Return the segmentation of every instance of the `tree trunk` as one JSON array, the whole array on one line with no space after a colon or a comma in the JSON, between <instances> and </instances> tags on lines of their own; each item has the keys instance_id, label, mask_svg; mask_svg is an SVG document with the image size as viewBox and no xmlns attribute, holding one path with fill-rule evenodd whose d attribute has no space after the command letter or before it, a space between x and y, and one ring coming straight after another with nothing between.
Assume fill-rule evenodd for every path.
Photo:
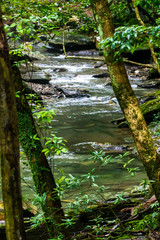
<instances>
[{"instance_id":1,"label":"tree trunk","mask_svg":"<svg viewBox=\"0 0 160 240\"><path fill-rule=\"evenodd\" d=\"M61 234L65 235L63 239L71 239L69 233L67 229L61 225L63 221L61 220L65 218L64 213L62 207L61 202L56 189L57 187L52 173L46 157L44 153L42 152L43 148L40 140L34 138L35 135L38 139L39 138L34 119L33 119L31 110L29 105L23 93L23 86L22 81L19 70L15 66L14 71L14 76L15 90L21 93L17 101L18 116L19 126L19 132L20 142L26 155L30 165L37 193L45 200L41 202L42 209L44 213L49 234L52 238Z\"/></svg>"},{"instance_id":2,"label":"tree trunk","mask_svg":"<svg viewBox=\"0 0 160 240\"><path fill-rule=\"evenodd\" d=\"M123 112L132 133L133 138L142 161L148 176L151 181L152 186L156 196L160 204L160 157L157 152L150 135L148 130L147 125L141 112L138 102L129 82L124 65L124 64L121 60L117 61L114 57L114 53L109 49L104 49L104 54L108 68L111 79L114 92ZM91 0L91 2L96 21L97 21L98 29L101 40L108 38L113 36L114 32L114 28L110 11L108 5L108 1L104 0L97 1L95 0Z\"/></svg>"},{"instance_id":3,"label":"tree trunk","mask_svg":"<svg viewBox=\"0 0 160 240\"><path fill-rule=\"evenodd\" d=\"M0 158L1 162L2 184L2 190L4 207L6 227L6 232L7 240L25 240L25 234L23 220L22 200L21 195L20 167L19 164L19 147L18 130L18 126L15 97L9 57L8 46L5 34L4 29L2 18L1 9L0 10Z\"/></svg>"}]
</instances>

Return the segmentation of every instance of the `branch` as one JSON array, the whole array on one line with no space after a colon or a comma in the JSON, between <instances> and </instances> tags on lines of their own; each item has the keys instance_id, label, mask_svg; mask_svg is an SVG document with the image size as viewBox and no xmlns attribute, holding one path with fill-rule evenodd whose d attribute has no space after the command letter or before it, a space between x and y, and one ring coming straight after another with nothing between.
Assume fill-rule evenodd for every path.
<instances>
[{"instance_id":1,"label":"branch","mask_svg":"<svg viewBox=\"0 0 160 240\"><path fill-rule=\"evenodd\" d=\"M145 64L132 61L129 60L124 58L123 60L124 62L129 63L140 66L151 68L157 69L154 65L150 64Z\"/></svg>"},{"instance_id":2,"label":"branch","mask_svg":"<svg viewBox=\"0 0 160 240\"><path fill-rule=\"evenodd\" d=\"M92 57L76 56L69 56L65 54L66 59L75 59L88 60L101 61L105 61L105 59L102 55L102 57L98 56L100 57ZM129 60L125 58L123 58L123 61L127 63L131 63L131 64L145 67L157 69L154 65L150 64L145 64L132 61Z\"/></svg>"}]
</instances>

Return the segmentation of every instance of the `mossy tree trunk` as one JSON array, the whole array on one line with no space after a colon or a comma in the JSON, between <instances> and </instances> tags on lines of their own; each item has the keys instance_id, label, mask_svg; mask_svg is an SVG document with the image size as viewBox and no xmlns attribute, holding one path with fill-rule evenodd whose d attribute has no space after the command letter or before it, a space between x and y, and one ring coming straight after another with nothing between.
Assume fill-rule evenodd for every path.
<instances>
[{"instance_id":1,"label":"mossy tree trunk","mask_svg":"<svg viewBox=\"0 0 160 240\"><path fill-rule=\"evenodd\" d=\"M4 207L6 227L6 232L7 240L25 240L25 234L23 220L23 215L22 204L20 176L19 155L19 148L18 127L17 114L13 83L11 72L11 69L9 57L8 47L3 24L1 10L0 8L0 156L1 164L2 186L2 190Z\"/></svg>"},{"instance_id":2,"label":"mossy tree trunk","mask_svg":"<svg viewBox=\"0 0 160 240\"><path fill-rule=\"evenodd\" d=\"M152 186L154 190L156 197L160 203L160 157L157 152L150 135L144 118L142 114L136 97L132 89L127 76L124 64L121 59L115 61L114 52L109 49L105 49L103 50L106 61L111 79L114 92L123 112L133 136L137 149L146 171L149 178L152 182ZM92 4L93 10L97 24L99 33L101 40L108 38L113 36L114 32L114 28L111 15L108 4L108 0L102 0L98 1L94 0L90 0L91 4Z\"/></svg>"},{"instance_id":3,"label":"mossy tree trunk","mask_svg":"<svg viewBox=\"0 0 160 240\"><path fill-rule=\"evenodd\" d=\"M61 234L63 235L63 239L71 239L68 231L62 224L65 218L60 199L58 193L56 189L56 184L51 170L46 157L42 151L43 149L38 132L37 131L35 122L32 115L31 109L23 93L23 86L21 76L19 71L17 67L14 67L13 71L14 75L15 90L20 92L20 97L16 99L18 112L19 132L20 142L26 155L32 172L33 178L35 185L37 194L42 197L44 201L41 202L41 204L44 214L50 237L53 238Z\"/></svg>"}]
</instances>

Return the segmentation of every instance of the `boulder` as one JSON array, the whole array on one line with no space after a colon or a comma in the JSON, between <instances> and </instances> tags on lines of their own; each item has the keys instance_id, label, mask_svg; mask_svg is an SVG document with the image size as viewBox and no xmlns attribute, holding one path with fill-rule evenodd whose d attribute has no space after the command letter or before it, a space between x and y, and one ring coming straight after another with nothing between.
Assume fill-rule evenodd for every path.
<instances>
[{"instance_id":1,"label":"boulder","mask_svg":"<svg viewBox=\"0 0 160 240\"><path fill-rule=\"evenodd\" d=\"M133 150L132 149L130 146L126 145L113 145L109 143L100 143L94 142L92 145L93 148L96 149L101 149L107 153L119 153L129 151Z\"/></svg>"},{"instance_id":2,"label":"boulder","mask_svg":"<svg viewBox=\"0 0 160 240\"><path fill-rule=\"evenodd\" d=\"M75 51L86 50L95 49L95 42L90 38L86 36L78 34L75 34L71 32L66 32L65 35L65 47L66 51L70 51L71 52ZM63 53L63 35L61 34L60 36L56 35L53 39L49 41L47 47L46 45L47 50L56 53Z\"/></svg>"},{"instance_id":3,"label":"boulder","mask_svg":"<svg viewBox=\"0 0 160 240\"><path fill-rule=\"evenodd\" d=\"M24 82L26 82L38 84L49 84L50 80L51 79L41 78L43 79L39 78L37 79L23 79Z\"/></svg>"},{"instance_id":4,"label":"boulder","mask_svg":"<svg viewBox=\"0 0 160 240\"><path fill-rule=\"evenodd\" d=\"M91 77L98 78L105 78L109 77L109 73L104 73L100 74L96 74Z\"/></svg>"},{"instance_id":5,"label":"boulder","mask_svg":"<svg viewBox=\"0 0 160 240\"><path fill-rule=\"evenodd\" d=\"M66 97L67 98L77 98L86 97L90 97L90 94L89 96L88 91L84 90L74 89L76 90L72 89L65 89L65 90L59 87L55 87L57 91L58 98Z\"/></svg>"},{"instance_id":6,"label":"boulder","mask_svg":"<svg viewBox=\"0 0 160 240\"><path fill-rule=\"evenodd\" d=\"M149 79L151 80L146 80L144 81L140 84L138 84L139 87L146 88L159 88L160 86L160 79Z\"/></svg>"}]
</instances>

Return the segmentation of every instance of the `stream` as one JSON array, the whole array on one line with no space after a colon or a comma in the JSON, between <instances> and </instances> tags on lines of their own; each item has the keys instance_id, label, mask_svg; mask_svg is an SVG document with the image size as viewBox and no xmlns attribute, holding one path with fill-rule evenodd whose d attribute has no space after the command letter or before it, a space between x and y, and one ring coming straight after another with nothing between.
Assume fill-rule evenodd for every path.
<instances>
[{"instance_id":1,"label":"stream","mask_svg":"<svg viewBox=\"0 0 160 240\"><path fill-rule=\"evenodd\" d=\"M93 77L93 75L101 74L106 72L106 66L94 67L101 64L101 62L73 59L65 59L64 55L58 56L48 52L44 49L40 52L45 57L40 60L34 62L38 70L32 73L32 78L46 78L46 76L50 78L50 83L63 89L71 90L76 89L88 91L89 96L78 98L61 98L49 97L44 100L47 109L54 109L56 114L50 126L57 136L63 137L67 142L68 152L59 156L54 156L50 163L56 178L62 177L62 171L67 176L70 174L77 178L82 177L82 178L94 169L94 173L95 183L100 186L104 184L105 192L105 198L108 198L133 186L139 185L142 180L146 178L146 174L139 158L135 151L130 151L130 155L123 159L114 158L125 152L121 146L133 147L134 144L128 128L120 128L110 122L114 119L122 117L122 113L115 97L111 86L106 84L106 78ZM91 152L101 148L99 147L104 144L110 146L115 146L112 148L107 148L106 154L113 155L113 161L105 166L101 167L99 162L94 162L91 158ZM30 198L35 193L27 185L33 186L31 174L28 168L23 165L24 170L22 174L24 181L22 181L24 195ZM69 201L74 199L81 194L94 194L96 190L89 188L88 184L84 184L83 189L75 190L68 190L63 198ZM132 74L129 78L132 86L138 98L151 91L137 87L137 83L140 81L138 76ZM128 166L131 168L138 168L133 178L124 166L122 162L126 162L132 158L136 159ZM25 74L22 76L28 78ZM128 65L127 69L131 69Z\"/></svg>"}]
</instances>

